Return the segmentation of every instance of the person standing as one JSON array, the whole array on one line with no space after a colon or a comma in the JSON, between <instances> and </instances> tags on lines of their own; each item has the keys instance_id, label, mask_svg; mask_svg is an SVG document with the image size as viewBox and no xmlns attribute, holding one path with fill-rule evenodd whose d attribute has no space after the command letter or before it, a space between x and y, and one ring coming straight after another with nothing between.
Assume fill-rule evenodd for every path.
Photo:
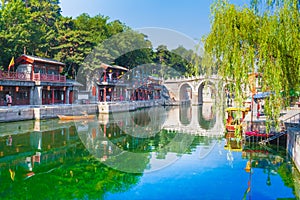
<instances>
[{"instance_id":1,"label":"person standing","mask_svg":"<svg viewBox=\"0 0 300 200\"><path fill-rule=\"evenodd\" d=\"M6 100L8 108L9 107L12 105L12 98L8 92L6 95Z\"/></svg>"}]
</instances>

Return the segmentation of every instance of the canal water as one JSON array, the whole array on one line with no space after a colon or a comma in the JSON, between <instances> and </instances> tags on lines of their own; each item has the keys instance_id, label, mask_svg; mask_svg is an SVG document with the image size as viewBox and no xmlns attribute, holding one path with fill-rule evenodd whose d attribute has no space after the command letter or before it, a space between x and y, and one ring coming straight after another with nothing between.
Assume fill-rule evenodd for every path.
<instances>
[{"instance_id":1,"label":"canal water","mask_svg":"<svg viewBox=\"0 0 300 200\"><path fill-rule=\"evenodd\" d=\"M196 107L159 107L128 112L97 116L95 120L81 121L61 121L57 119L48 120L1 123L0 136L0 199L7 199L219 199L299 199L299 185L300 175L287 155L285 147L275 146L263 146L240 142L230 143L223 138L222 116L217 115L212 105Z\"/></svg>"}]
</instances>

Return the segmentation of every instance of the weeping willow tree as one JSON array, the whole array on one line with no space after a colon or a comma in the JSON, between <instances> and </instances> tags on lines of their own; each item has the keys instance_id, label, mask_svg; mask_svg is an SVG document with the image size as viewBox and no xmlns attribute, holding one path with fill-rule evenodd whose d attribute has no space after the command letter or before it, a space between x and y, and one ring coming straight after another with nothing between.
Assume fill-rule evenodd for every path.
<instances>
[{"instance_id":1,"label":"weeping willow tree","mask_svg":"<svg viewBox=\"0 0 300 200\"><path fill-rule=\"evenodd\" d=\"M211 68L217 66L217 72L219 76L223 77L224 81L230 81L234 83L234 91L238 104L241 104L245 95L245 90L250 89L251 83L248 75L256 73L262 74L260 82L262 92L271 92L270 98L266 99L265 108L265 113L267 117L267 123L268 127L272 124L278 125L278 120L280 112L284 103L288 101L289 96L283 96L283 91L300 90L300 84L299 80L300 76L300 33L299 0L251 0L249 6L245 6L241 7L231 4L226 0L217 0L212 4L211 11L211 32L204 38L205 50L205 55L212 59L202 59L205 60L213 60L213 65L202 64L210 69L206 71L212 71Z\"/></svg>"}]
</instances>

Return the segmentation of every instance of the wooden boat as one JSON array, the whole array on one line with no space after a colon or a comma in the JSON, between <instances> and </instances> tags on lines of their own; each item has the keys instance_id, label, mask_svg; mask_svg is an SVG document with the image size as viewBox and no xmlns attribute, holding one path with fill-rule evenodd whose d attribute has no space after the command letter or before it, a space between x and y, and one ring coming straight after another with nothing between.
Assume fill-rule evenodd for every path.
<instances>
[{"instance_id":1,"label":"wooden boat","mask_svg":"<svg viewBox=\"0 0 300 200\"><path fill-rule=\"evenodd\" d=\"M243 122L246 115L250 110L250 108L242 108L230 107L226 109L227 116L226 121L225 129L226 134L226 138L236 137L238 133L241 136L243 128L243 126L242 122Z\"/></svg>"},{"instance_id":2,"label":"wooden boat","mask_svg":"<svg viewBox=\"0 0 300 200\"><path fill-rule=\"evenodd\" d=\"M94 119L95 117L95 115L57 115L60 120L79 120L90 119Z\"/></svg>"}]
</instances>

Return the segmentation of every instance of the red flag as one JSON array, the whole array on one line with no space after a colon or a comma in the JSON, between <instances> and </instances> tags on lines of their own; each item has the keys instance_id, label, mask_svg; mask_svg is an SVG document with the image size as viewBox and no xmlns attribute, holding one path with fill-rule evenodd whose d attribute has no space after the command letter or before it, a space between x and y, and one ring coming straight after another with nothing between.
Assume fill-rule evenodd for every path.
<instances>
[{"instance_id":1,"label":"red flag","mask_svg":"<svg viewBox=\"0 0 300 200\"><path fill-rule=\"evenodd\" d=\"M8 72L13 65L14 67L14 58L13 56L8 67Z\"/></svg>"}]
</instances>

